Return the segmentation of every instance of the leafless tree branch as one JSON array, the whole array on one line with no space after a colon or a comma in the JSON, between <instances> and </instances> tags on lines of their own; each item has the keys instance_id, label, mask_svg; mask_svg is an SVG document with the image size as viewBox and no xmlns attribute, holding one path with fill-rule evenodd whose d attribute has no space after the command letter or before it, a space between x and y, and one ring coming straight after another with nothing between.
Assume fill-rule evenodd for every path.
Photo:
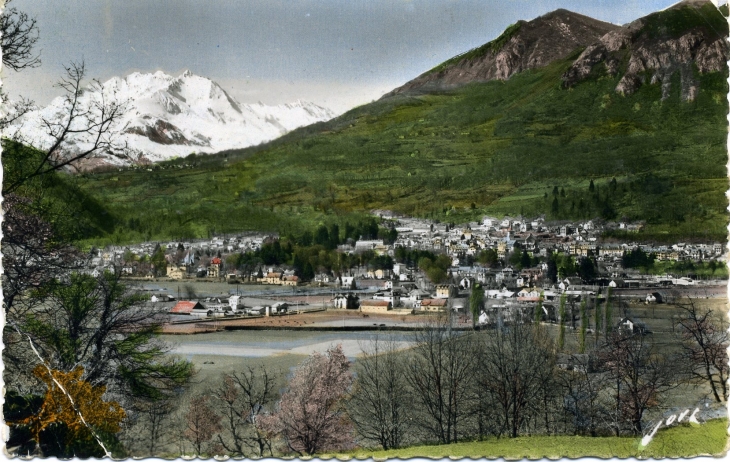
<instances>
[{"instance_id":1,"label":"leafless tree branch","mask_svg":"<svg viewBox=\"0 0 730 462\"><path fill-rule=\"evenodd\" d=\"M113 145L114 125L123 114L124 104L117 101L115 94L109 95L105 92L102 84L95 79L87 89L83 87L86 70L84 62L74 62L64 67L65 75L56 85L65 92L64 101L65 114L59 119L43 118L41 124L52 141L49 147L39 150L45 153L24 173L3 187L3 194L11 193L33 178L59 170L80 160L101 152L112 150L115 146ZM87 92L93 95L86 101L82 100L82 95Z\"/></svg>"},{"instance_id":2,"label":"leafless tree branch","mask_svg":"<svg viewBox=\"0 0 730 462\"><path fill-rule=\"evenodd\" d=\"M29 16L25 13L14 8L7 8L8 0L6 3L6 9L0 17L0 34L2 34L0 42L2 49L2 63L15 71L19 71L24 69L38 67L41 63L40 56L34 52L34 48L39 38L39 34L36 19Z\"/></svg>"}]
</instances>

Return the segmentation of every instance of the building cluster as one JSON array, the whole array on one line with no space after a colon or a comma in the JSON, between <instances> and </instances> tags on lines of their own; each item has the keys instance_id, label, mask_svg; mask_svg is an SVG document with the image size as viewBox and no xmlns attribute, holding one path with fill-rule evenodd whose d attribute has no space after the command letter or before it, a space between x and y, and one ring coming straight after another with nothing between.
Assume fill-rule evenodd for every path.
<instances>
[{"instance_id":1,"label":"building cluster","mask_svg":"<svg viewBox=\"0 0 730 462\"><path fill-rule=\"evenodd\" d=\"M164 275L172 279L181 279L191 276L196 277L220 278L226 276L224 260L225 256L235 253L253 252L260 249L265 241L276 239L276 235L269 234L249 233L249 234L226 237L218 236L206 239L160 242L148 242L124 246L110 246L104 249L93 249L89 259L78 264L84 267L84 271L95 276L113 268L121 268L122 273L127 276L155 278L153 255L160 250L164 253L166 269Z\"/></svg>"},{"instance_id":2,"label":"building cluster","mask_svg":"<svg viewBox=\"0 0 730 462\"><path fill-rule=\"evenodd\" d=\"M460 307L458 291L468 291L475 282L487 288L487 299L536 299L536 292L548 290L564 293L602 285L620 288L661 287L671 285L686 285L694 283L692 279L669 276L659 277L647 276L622 266L622 256L639 248L647 254L654 254L657 260L686 261L724 261L724 247L721 243L707 244L683 243L662 246L627 242L622 243L601 241L601 236L608 229L622 229L628 232L641 230L641 224L611 223L591 220L577 223L548 223L540 218L528 220L521 217L485 218L481 221L458 226L421 219L392 216L383 217L399 232L396 241L388 246L381 240L358 240L350 245L339 246L339 252L355 253L369 251L393 257L397 247L414 250L424 250L447 255L451 261L446 285L433 285L419 268L396 262L391 269L356 267L340 275L318 270L310 285L327 286L344 293L333 301L334 306L353 306L352 300L347 304L347 291L376 292L372 297L359 297L357 305L364 311L385 311L394 309L437 310ZM126 276L153 277L154 263L152 257L155 252L164 252L166 276L171 279L195 277L270 285L297 286L302 282L290 267L260 267L245 273L226 265L227 255L259 250L263 243L277 238L271 235L250 234L228 237L216 237L206 240L144 244L96 250L87 264L86 271L96 274L111 266L119 267ZM546 280L549 267L546 257L557 252L577 258L591 256L597 264L599 277L591 281L583 281L577 277L562 277L556 282ZM516 252L526 252L532 257L541 257L539 263L517 269L506 262L507 257ZM481 253L489 250L504 263L500 265L481 265L477 263Z\"/></svg>"},{"instance_id":3,"label":"building cluster","mask_svg":"<svg viewBox=\"0 0 730 462\"><path fill-rule=\"evenodd\" d=\"M486 288L485 295L489 308L483 314L482 322L489 322L498 309L504 308L505 316L515 316L519 313L531 311L539 299L543 304L546 318L556 318L555 304L564 294L571 303L595 295L600 286L616 288L649 288L692 285L696 282L689 277L663 276L650 276L622 266L622 257L628 252L639 249L661 261L724 261L724 247L721 243L656 245L632 243L601 242L601 236L606 230L617 229L630 233L640 231L642 224L610 223L591 221L576 223L547 223L542 219L529 220L507 217L500 219L486 217L480 222L457 226L420 219L388 216L398 232L398 238L392 246L385 246L382 241L357 242L354 249L341 249L345 251L371 250L392 256L398 246L448 255L453 262L448 274L449 284L439 285L430 284L424 274L416 268L396 262L391 270L359 270L338 281L341 288L362 289L375 286L379 290L375 295L359 301L361 311L378 312L401 309L436 311L445 310L465 311L468 294L473 284L477 283ZM554 253L562 253L576 258L592 256L598 264L600 277L586 282L579 277L563 277L554 282L547 280L548 264L545 258ZM511 266L484 266L473 263L479 254L490 249L502 260L512 253L525 251L531 256L544 257L538 265L517 269ZM354 306L345 294L339 294L332 300L335 307ZM662 298L655 290L646 294L646 302L653 303Z\"/></svg>"},{"instance_id":4,"label":"building cluster","mask_svg":"<svg viewBox=\"0 0 730 462\"><path fill-rule=\"evenodd\" d=\"M629 242L601 242L601 236L608 230L622 230L628 233L639 232L643 224L605 222L592 220L576 223L547 223L541 218L529 220L520 217L499 219L485 216L482 221L456 226L419 219L399 218L395 221L398 238L393 247L399 246L414 249L444 252L455 260L462 262L470 256L474 257L481 251L489 249L496 251L499 258L503 258L516 250L525 250L532 255L545 257L555 252L569 254L573 256L594 256L600 261L619 261L625 252L640 248L648 254L654 253L658 260L682 261L687 260L696 261L718 259L724 254L724 247L721 243L705 244L680 243L672 245L652 245Z\"/></svg>"}]
</instances>

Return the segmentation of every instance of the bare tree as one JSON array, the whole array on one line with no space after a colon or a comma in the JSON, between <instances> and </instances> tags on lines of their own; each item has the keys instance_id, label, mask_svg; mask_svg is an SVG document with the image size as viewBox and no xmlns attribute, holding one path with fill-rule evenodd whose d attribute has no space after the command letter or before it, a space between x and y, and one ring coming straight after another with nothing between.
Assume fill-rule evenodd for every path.
<instances>
[{"instance_id":1,"label":"bare tree","mask_svg":"<svg viewBox=\"0 0 730 462\"><path fill-rule=\"evenodd\" d=\"M72 247L57 239L51 225L45 220L28 210L32 205L32 200L13 194L5 194L3 202L3 272L2 276L3 294L3 303L6 315L20 320L33 301L23 296L28 290L39 287L44 283L52 279L64 269L69 269L77 253Z\"/></svg>"},{"instance_id":2,"label":"bare tree","mask_svg":"<svg viewBox=\"0 0 730 462\"><path fill-rule=\"evenodd\" d=\"M556 381L563 393L563 410L572 417L572 426L575 434L587 434L595 437L601 429L606 412L602 391L607 386L604 374L591 372L591 359L589 355L571 355L569 359L570 365L566 370L558 371L555 375Z\"/></svg>"},{"instance_id":3,"label":"bare tree","mask_svg":"<svg viewBox=\"0 0 730 462\"><path fill-rule=\"evenodd\" d=\"M137 411L133 416L135 420L134 424L128 433L133 433L132 438L124 445L130 449L137 448L136 455L150 457L161 456L163 448L168 444L172 442L173 429L175 424L172 420L172 415L176 407L176 401L173 399L164 399L153 402L146 402L141 404L137 407Z\"/></svg>"},{"instance_id":4,"label":"bare tree","mask_svg":"<svg viewBox=\"0 0 730 462\"><path fill-rule=\"evenodd\" d=\"M18 141L36 147L43 155L27 159L27 165L15 171L13 176L3 186L3 194L13 192L29 180L72 165L76 162L97 153L105 151L124 150L113 143L113 138L119 128L114 125L123 116L124 104L118 101L114 91L107 91L99 81L93 80L88 87L84 89L84 82L86 71L84 62L73 62L64 67L65 75L56 85L64 91L64 112L60 118L43 118L41 122L50 141L49 146L34 146L35 141L19 136ZM91 96L82 98L86 92Z\"/></svg>"},{"instance_id":5,"label":"bare tree","mask_svg":"<svg viewBox=\"0 0 730 462\"><path fill-rule=\"evenodd\" d=\"M352 376L349 363L342 350L341 345L327 349L326 355L314 353L298 367L287 389L281 397L278 410L273 415L263 416L263 426L269 431L282 436L288 448L300 455L304 454L311 455L324 450L336 450L352 445L352 434L351 425L341 403L352 383Z\"/></svg>"},{"instance_id":6,"label":"bare tree","mask_svg":"<svg viewBox=\"0 0 730 462\"><path fill-rule=\"evenodd\" d=\"M222 413L222 432L218 434L218 439L221 445L231 457L259 457L272 456L271 441L268 433L262 426L259 416L268 411L268 407L273 403L277 395L276 390L279 374L270 371L263 366L255 368L250 366L243 371L224 375L223 382L218 389L213 391L213 395L218 402L218 407Z\"/></svg>"},{"instance_id":7,"label":"bare tree","mask_svg":"<svg viewBox=\"0 0 730 462\"><path fill-rule=\"evenodd\" d=\"M471 413L470 401L475 397L472 392L475 368L474 341L474 334L462 334L452 329L447 315L416 331L414 338L416 345L413 349L406 371L406 377L414 394L419 412L416 416L424 430L433 438L444 444L458 442L459 436L464 433L461 425Z\"/></svg>"},{"instance_id":8,"label":"bare tree","mask_svg":"<svg viewBox=\"0 0 730 462\"><path fill-rule=\"evenodd\" d=\"M27 290L69 270L76 256L72 248L57 232L58 223L73 221L66 217L49 217L47 208L43 204L47 184L43 181L47 175L75 161L112 146L112 124L122 116L122 105L103 93L86 104L80 103L84 68L83 63L67 66L67 75L59 84L66 92L66 113L57 121L43 121L53 141L48 150L38 150L4 140L3 160L4 174L2 193L5 218L2 224L5 275L3 273L4 303L6 313ZM11 8L6 10L2 17L3 61L10 59L18 70L38 64L31 52L37 33L35 22L26 15ZM1 129L28 111L31 103L22 101L0 121ZM83 134L89 140L84 149L68 157L63 157ZM14 41L9 54L6 48L6 40ZM50 221L56 222L52 227Z\"/></svg>"},{"instance_id":9,"label":"bare tree","mask_svg":"<svg viewBox=\"0 0 730 462\"><path fill-rule=\"evenodd\" d=\"M214 435L221 430L220 418L208 404L209 396L197 396L191 399L188 411L186 414L186 427L184 431L184 435L193 445L197 456L201 456L204 454L203 449L206 444L212 440Z\"/></svg>"},{"instance_id":10,"label":"bare tree","mask_svg":"<svg viewBox=\"0 0 730 462\"><path fill-rule=\"evenodd\" d=\"M11 0L6 0L5 8L0 18L0 47L2 51L2 63L8 68L18 71L39 66L41 63L39 55L35 53L34 48L39 38L39 34L36 19L23 12L7 6ZM0 93L0 97L6 110L0 118L0 130L4 131L7 127L33 109L33 102L24 98L12 102L8 101L4 94Z\"/></svg>"},{"instance_id":11,"label":"bare tree","mask_svg":"<svg viewBox=\"0 0 730 462\"><path fill-rule=\"evenodd\" d=\"M33 110L35 106L33 101L23 97L21 97L17 100L12 101L8 101L6 95L0 92L0 98L6 110L0 117L0 131L5 132L7 128L20 119L32 110Z\"/></svg>"},{"instance_id":12,"label":"bare tree","mask_svg":"<svg viewBox=\"0 0 730 462\"><path fill-rule=\"evenodd\" d=\"M718 403L728 399L727 381L730 370L728 364L727 351L730 341L727 329L720 316L715 316L712 310L701 311L697 306L696 301L689 297L686 302L676 303L683 312L678 320L678 332L684 352L683 356L689 371L694 381L709 383L714 397Z\"/></svg>"},{"instance_id":13,"label":"bare tree","mask_svg":"<svg viewBox=\"0 0 730 462\"><path fill-rule=\"evenodd\" d=\"M376 336L370 345L361 345L363 354L355 366L356 380L348 404L348 413L358 432L365 440L376 442L385 449L398 448L406 441L410 431L411 417L408 384L404 376L403 355L397 353L398 345L393 338L381 339Z\"/></svg>"},{"instance_id":14,"label":"bare tree","mask_svg":"<svg viewBox=\"0 0 730 462\"><path fill-rule=\"evenodd\" d=\"M1 38L0 42L2 49L2 63L9 68L18 71L39 66L41 63L39 55L35 53L34 48L39 38L39 34L36 19L31 17L25 13L14 8L7 8L11 0L7 0L5 4L5 9L0 19L0 30Z\"/></svg>"},{"instance_id":15,"label":"bare tree","mask_svg":"<svg viewBox=\"0 0 730 462\"><path fill-rule=\"evenodd\" d=\"M543 388L549 386L555 363L552 343L544 330L522 323L514 323L503 331L499 330L495 333L489 333L484 339L484 349L480 359L481 379L478 385L481 392L489 396L499 412L499 433L517 437L530 419L538 418L541 404L546 392Z\"/></svg>"},{"instance_id":16,"label":"bare tree","mask_svg":"<svg viewBox=\"0 0 730 462\"><path fill-rule=\"evenodd\" d=\"M641 435L643 428L642 419L646 411L660 405L666 392L678 386L681 380L674 361L654 352L652 343L642 334L619 330L609 335L608 341L598 353L598 362L604 371L608 372L611 379L610 383L615 384L614 390L615 402L616 434L620 435L622 424L626 424L633 435Z\"/></svg>"}]
</instances>

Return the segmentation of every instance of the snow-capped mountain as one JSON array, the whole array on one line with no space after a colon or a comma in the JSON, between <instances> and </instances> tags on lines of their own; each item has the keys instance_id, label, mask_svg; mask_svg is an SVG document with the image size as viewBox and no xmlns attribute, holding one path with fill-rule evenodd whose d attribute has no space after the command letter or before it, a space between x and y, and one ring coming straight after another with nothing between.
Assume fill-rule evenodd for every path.
<instances>
[{"instance_id":1,"label":"snow-capped mountain","mask_svg":"<svg viewBox=\"0 0 730 462\"><path fill-rule=\"evenodd\" d=\"M94 164L104 163L119 164L154 162L193 153L209 153L251 146L274 139L298 127L329 119L335 116L331 111L315 104L301 101L282 105L272 106L261 104L240 104L215 82L187 71L177 78L159 71L153 74L133 73L124 78L115 77L99 85L87 87L80 98L80 107L91 108L104 97L107 102L116 101L124 107L123 115L111 126L112 146L96 157ZM47 133L43 120L58 121L67 114L67 102L59 96L46 107L33 110L6 130L3 136L15 136L39 148L48 148L53 140ZM83 148L90 142L89 135L69 136L68 155Z\"/></svg>"}]
</instances>

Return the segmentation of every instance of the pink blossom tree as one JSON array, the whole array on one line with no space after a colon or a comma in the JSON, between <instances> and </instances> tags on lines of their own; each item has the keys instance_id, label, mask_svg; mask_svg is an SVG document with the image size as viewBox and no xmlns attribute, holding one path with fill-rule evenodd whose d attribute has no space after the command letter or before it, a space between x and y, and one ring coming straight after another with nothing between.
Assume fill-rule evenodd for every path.
<instances>
[{"instance_id":1,"label":"pink blossom tree","mask_svg":"<svg viewBox=\"0 0 730 462\"><path fill-rule=\"evenodd\" d=\"M277 412L266 417L264 425L270 432L282 436L289 449L301 455L305 454L310 455L327 450L336 450L350 447L353 442L353 430L343 405L343 400L353 381L350 365L342 350L341 344L327 350L326 354L314 353L297 368L288 388L281 397Z\"/></svg>"}]
</instances>

